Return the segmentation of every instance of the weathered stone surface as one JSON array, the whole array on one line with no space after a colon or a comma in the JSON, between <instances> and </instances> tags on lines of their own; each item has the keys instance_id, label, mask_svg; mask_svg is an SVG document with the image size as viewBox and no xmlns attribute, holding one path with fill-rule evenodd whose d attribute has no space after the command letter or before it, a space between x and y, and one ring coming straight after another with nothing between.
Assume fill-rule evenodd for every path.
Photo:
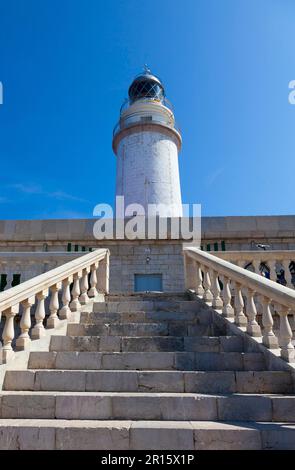
<instances>
[{"instance_id":1,"label":"weathered stone surface","mask_svg":"<svg viewBox=\"0 0 295 470\"><path fill-rule=\"evenodd\" d=\"M95 313L91 312L91 313L86 312L88 313L83 312L82 314L81 312L81 323L82 323L86 325L90 324L93 325L98 325L116 322L118 322L122 320L122 316L120 314L116 313Z\"/></svg>"},{"instance_id":2,"label":"weathered stone surface","mask_svg":"<svg viewBox=\"0 0 295 470\"><path fill-rule=\"evenodd\" d=\"M136 353L126 353L104 353L102 357L102 369L145 369L149 370L158 369L172 369L174 366L174 359L175 353L164 353L158 352Z\"/></svg>"},{"instance_id":3,"label":"weathered stone surface","mask_svg":"<svg viewBox=\"0 0 295 470\"><path fill-rule=\"evenodd\" d=\"M257 395L252 396L250 395L232 395L234 396L220 397L217 399L218 413L219 420L226 421L272 421L272 411L271 398Z\"/></svg>"},{"instance_id":4,"label":"weathered stone surface","mask_svg":"<svg viewBox=\"0 0 295 470\"><path fill-rule=\"evenodd\" d=\"M172 336L186 336L187 334L188 328L187 323L185 323L170 321L171 322L162 323L166 325L169 331L169 335Z\"/></svg>"},{"instance_id":5,"label":"weathered stone surface","mask_svg":"<svg viewBox=\"0 0 295 470\"><path fill-rule=\"evenodd\" d=\"M265 362L264 355L261 353L244 353L243 356L243 360L244 370L260 371L265 370Z\"/></svg>"},{"instance_id":6,"label":"weathered stone surface","mask_svg":"<svg viewBox=\"0 0 295 470\"><path fill-rule=\"evenodd\" d=\"M97 369L101 368L102 353L96 352L58 352L56 358L56 369L76 369L78 370L83 369L87 370L92 369Z\"/></svg>"},{"instance_id":7,"label":"weathered stone surface","mask_svg":"<svg viewBox=\"0 0 295 470\"><path fill-rule=\"evenodd\" d=\"M64 370L53 370L49 371L36 371L35 390L46 391L85 391L85 381L86 379L84 371L78 371L74 370L70 371Z\"/></svg>"},{"instance_id":8,"label":"weathered stone surface","mask_svg":"<svg viewBox=\"0 0 295 470\"><path fill-rule=\"evenodd\" d=\"M94 419L112 419L112 399L110 396L98 394L92 395L85 393L83 395L75 393L71 393L70 395L56 395L56 419L79 419L83 420Z\"/></svg>"},{"instance_id":9,"label":"weathered stone surface","mask_svg":"<svg viewBox=\"0 0 295 470\"><path fill-rule=\"evenodd\" d=\"M161 372L157 371L152 371L148 372L138 372L138 383L139 391L148 392L184 392L184 384L183 375L181 372L165 371Z\"/></svg>"},{"instance_id":10,"label":"weathered stone surface","mask_svg":"<svg viewBox=\"0 0 295 470\"><path fill-rule=\"evenodd\" d=\"M174 422L162 422L156 421L154 422L139 421L131 423L130 434L130 450L138 450L148 448L150 450L190 450L194 449L193 430L190 422L178 422L177 424Z\"/></svg>"},{"instance_id":11,"label":"weathered stone surface","mask_svg":"<svg viewBox=\"0 0 295 470\"><path fill-rule=\"evenodd\" d=\"M290 422L295 422L295 396L281 396L279 397L272 397L273 417L273 421Z\"/></svg>"},{"instance_id":12,"label":"weathered stone surface","mask_svg":"<svg viewBox=\"0 0 295 470\"><path fill-rule=\"evenodd\" d=\"M38 420L10 419L0 419L0 450L53 450L55 447L55 428L50 426L51 421L47 421L48 426L44 426L44 421L42 420L42 426Z\"/></svg>"},{"instance_id":13,"label":"weathered stone surface","mask_svg":"<svg viewBox=\"0 0 295 470\"><path fill-rule=\"evenodd\" d=\"M195 370L210 370L214 371L223 370L243 370L243 358L241 353L232 352L228 353L207 353L195 353Z\"/></svg>"},{"instance_id":14,"label":"weathered stone surface","mask_svg":"<svg viewBox=\"0 0 295 470\"><path fill-rule=\"evenodd\" d=\"M159 322L171 321L175 322L176 321L191 321L196 320L196 316L195 312L184 312L162 311L156 312L154 311L150 311L146 313L146 319L152 321L161 321Z\"/></svg>"},{"instance_id":15,"label":"weathered stone surface","mask_svg":"<svg viewBox=\"0 0 295 470\"><path fill-rule=\"evenodd\" d=\"M142 352L171 351L169 352L178 351L184 351L184 339L181 337L155 337L141 337L137 338L135 337L131 338L131 337L122 338L122 351L137 351Z\"/></svg>"},{"instance_id":16,"label":"weathered stone surface","mask_svg":"<svg viewBox=\"0 0 295 470\"><path fill-rule=\"evenodd\" d=\"M219 352L220 348L219 338L215 337L201 337L187 336L189 337L184 337L184 349L185 351L208 352Z\"/></svg>"},{"instance_id":17,"label":"weathered stone surface","mask_svg":"<svg viewBox=\"0 0 295 470\"><path fill-rule=\"evenodd\" d=\"M31 352L29 358L29 362L28 367L31 369L53 369L55 366L57 353L52 351L52 352L39 351L37 352Z\"/></svg>"},{"instance_id":18,"label":"weathered stone surface","mask_svg":"<svg viewBox=\"0 0 295 470\"><path fill-rule=\"evenodd\" d=\"M151 320L146 318L146 313L142 311L136 312L131 312L127 311L129 312L120 313L119 320L119 322L123 324L126 323L135 323L150 322L151 324Z\"/></svg>"},{"instance_id":19,"label":"weathered stone surface","mask_svg":"<svg viewBox=\"0 0 295 470\"><path fill-rule=\"evenodd\" d=\"M231 424L215 422L191 422L194 432L195 450L259 450L262 448L260 432L259 430L249 424Z\"/></svg>"},{"instance_id":20,"label":"weathered stone surface","mask_svg":"<svg viewBox=\"0 0 295 470\"><path fill-rule=\"evenodd\" d=\"M13 371L15 370L10 371L8 370L5 375L4 382L3 386L4 390L15 390L13 391L22 390L34 390L35 388L34 382L35 378L35 372L30 370L21 370Z\"/></svg>"},{"instance_id":21,"label":"weathered stone surface","mask_svg":"<svg viewBox=\"0 0 295 470\"><path fill-rule=\"evenodd\" d=\"M235 381L235 373L230 371L199 371L197 372L188 372L184 373L185 391L192 393L212 393L216 394L223 393L234 393L236 388Z\"/></svg>"},{"instance_id":22,"label":"weathered stone surface","mask_svg":"<svg viewBox=\"0 0 295 470\"><path fill-rule=\"evenodd\" d=\"M29 392L17 394L17 392L3 392L1 404L2 418L29 418L34 419L41 418L46 419L55 417L55 396L46 394L45 395L33 394Z\"/></svg>"},{"instance_id":23,"label":"weathered stone surface","mask_svg":"<svg viewBox=\"0 0 295 470\"><path fill-rule=\"evenodd\" d=\"M81 324L69 323L67 326L67 335L72 336L81 336L86 334L86 325Z\"/></svg>"},{"instance_id":24,"label":"weathered stone surface","mask_svg":"<svg viewBox=\"0 0 295 470\"><path fill-rule=\"evenodd\" d=\"M61 450L129 450L129 435L130 421L125 421L121 422L117 421L77 421L71 422L67 421L63 421L64 424L56 429L56 449Z\"/></svg>"},{"instance_id":25,"label":"weathered stone surface","mask_svg":"<svg viewBox=\"0 0 295 470\"><path fill-rule=\"evenodd\" d=\"M99 350L102 352L118 352L122 350L121 344L122 340L122 338L118 336L101 336L100 339L99 346Z\"/></svg>"},{"instance_id":26,"label":"weathered stone surface","mask_svg":"<svg viewBox=\"0 0 295 470\"><path fill-rule=\"evenodd\" d=\"M237 391L240 393L291 393L294 389L290 372L280 371L236 371L236 377Z\"/></svg>"},{"instance_id":27,"label":"weathered stone surface","mask_svg":"<svg viewBox=\"0 0 295 470\"><path fill-rule=\"evenodd\" d=\"M142 394L120 395L114 396L112 401L113 417L116 419L125 419L127 418L135 420L145 419L150 420L184 420L193 419L197 420L208 419L216 419L217 415L216 402L217 398L199 395L185 395L153 394L153 395L141 393Z\"/></svg>"},{"instance_id":28,"label":"weathered stone surface","mask_svg":"<svg viewBox=\"0 0 295 470\"><path fill-rule=\"evenodd\" d=\"M271 423L263 424L262 422L259 426L261 432L262 440L262 445L263 449L272 450L295 450L295 424L277 423Z\"/></svg>"},{"instance_id":29,"label":"weathered stone surface","mask_svg":"<svg viewBox=\"0 0 295 470\"><path fill-rule=\"evenodd\" d=\"M103 391L128 392L134 392L138 391L138 376L136 371L113 371L92 371L86 372L86 391L98 391L105 392Z\"/></svg>"},{"instance_id":30,"label":"weathered stone surface","mask_svg":"<svg viewBox=\"0 0 295 470\"><path fill-rule=\"evenodd\" d=\"M187 326L187 332L188 336L212 336L213 334L213 329L211 325L203 325L198 323L196 324L188 323Z\"/></svg>"},{"instance_id":31,"label":"weathered stone surface","mask_svg":"<svg viewBox=\"0 0 295 470\"><path fill-rule=\"evenodd\" d=\"M120 351L120 338L116 337L109 337L87 336L76 336L72 337L68 336L54 336L51 341L50 349L56 351L64 351L87 352L96 352L106 350L115 350Z\"/></svg>"},{"instance_id":32,"label":"weathered stone surface","mask_svg":"<svg viewBox=\"0 0 295 470\"><path fill-rule=\"evenodd\" d=\"M126 323L122 324L116 324L110 325L110 332L112 335L127 336L131 337L134 336L162 336L168 335L168 325L164 323Z\"/></svg>"},{"instance_id":33,"label":"weathered stone surface","mask_svg":"<svg viewBox=\"0 0 295 470\"><path fill-rule=\"evenodd\" d=\"M117 302L115 300L114 302L110 301L106 303L100 302L94 302L93 307L93 312L96 313L110 313L108 312L115 313L135 312L142 311L148 311L153 309L153 301L140 301L142 300L134 301L130 301L126 301Z\"/></svg>"},{"instance_id":34,"label":"weathered stone surface","mask_svg":"<svg viewBox=\"0 0 295 470\"><path fill-rule=\"evenodd\" d=\"M242 352L244 347L244 343L243 338L242 336L220 336L219 341L220 339L220 351L227 352Z\"/></svg>"}]
</instances>

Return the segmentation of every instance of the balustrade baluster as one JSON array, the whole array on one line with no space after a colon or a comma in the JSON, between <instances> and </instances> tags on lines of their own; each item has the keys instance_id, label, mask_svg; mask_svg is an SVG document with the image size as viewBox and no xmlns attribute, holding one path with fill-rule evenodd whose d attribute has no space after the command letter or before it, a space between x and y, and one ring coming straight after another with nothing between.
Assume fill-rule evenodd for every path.
<instances>
[{"instance_id":1,"label":"balustrade baluster","mask_svg":"<svg viewBox=\"0 0 295 470\"><path fill-rule=\"evenodd\" d=\"M204 282L203 280L204 288L204 296L203 298L206 304L210 306L212 305L213 295L211 291L211 282L209 269L205 266L203 267L204 275Z\"/></svg>"},{"instance_id":2,"label":"balustrade baluster","mask_svg":"<svg viewBox=\"0 0 295 470\"><path fill-rule=\"evenodd\" d=\"M202 299L204 294L203 279L202 268L200 264L201 263L196 262L195 267L195 277L194 281L195 285L194 287L197 298L198 296L201 300Z\"/></svg>"},{"instance_id":3,"label":"balustrade baluster","mask_svg":"<svg viewBox=\"0 0 295 470\"><path fill-rule=\"evenodd\" d=\"M87 293L89 288L88 278L89 268L84 268L82 272L81 287L81 295L79 296L79 300L82 305L84 305L88 303L89 302L89 298Z\"/></svg>"},{"instance_id":4,"label":"balustrade baluster","mask_svg":"<svg viewBox=\"0 0 295 470\"><path fill-rule=\"evenodd\" d=\"M2 359L3 363L5 363L14 356L14 352L11 344L15 336L14 319L16 315L19 311L19 304L9 308L2 313L5 315L5 323L3 333L3 338Z\"/></svg>"},{"instance_id":5,"label":"balustrade baluster","mask_svg":"<svg viewBox=\"0 0 295 470\"><path fill-rule=\"evenodd\" d=\"M71 311L76 311L80 309L81 307L81 305L79 301L80 291L80 283L79 279L81 278L81 272L74 274L74 277L73 275L74 282L71 294L72 294L72 300L70 304L70 307Z\"/></svg>"},{"instance_id":6,"label":"balustrade baluster","mask_svg":"<svg viewBox=\"0 0 295 470\"><path fill-rule=\"evenodd\" d=\"M107 251L105 258L101 261L99 262L98 273L98 289L99 293L109 294L109 254Z\"/></svg>"},{"instance_id":7,"label":"balustrade baluster","mask_svg":"<svg viewBox=\"0 0 295 470\"><path fill-rule=\"evenodd\" d=\"M270 349L277 349L278 347L278 340L273 331L273 319L270 307L271 301L272 300L266 297L262 296L261 297L261 301L263 309L262 319L263 331L263 337L262 341L264 345Z\"/></svg>"},{"instance_id":8,"label":"balustrade baluster","mask_svg":"<svg viewBox=\"0 0 295 470\"><path fill-rule=\"evenodd\" d=\"M276 260L269 260L268 263L267 262L270 272L270 280L277 282L276 264Z\"/></svg>"},{"instance_id":9,"label":"balustrade baluster","mask_svg":"<svg viewBox=\"0 0 295 470\"><path fill-rule=\"evenodd\" d=\"M212 306L215 310L219 310L218 311L222 309L223 304L222 300L220 296L221 291L218 277L218 273L216 271L212 270L211 272L212 286L212 291L213 297L212 302Z\"/></svg>"},{"instance_id":10,"label":"balustrade baluster","mask_svg":"<svg viewBox=\"0 0 295 470\"><path fill-rule=\"evenodd\" d=\"M98 263L94 263L96 264L92 264L90 270L91 268L90 283L91 287L88 293L89 297L96 297L98 294L97 287L96 289L97 283L97 273Z\"/></svg>"},{"instance_id":11,"label":"balustrade baluster","mask_svg":"<svg viewBox=\"0 0 295 470\"><path fill-rule=\"evenodd\" d=\"M44 336L45 336L45 329L43 323L45 316L45 299L48 295L48 289L40 291L36 296L38 301L38 302L36 310L35 315L36 324L32 330L31 335L33 339L39 339Z\"/></svg>"},{"instance_id":12,"label":"balustrade baluster","mask_svg":"<svg viewBox=\"0 0 295 470\"><path fill-rule=\"evenodd\" d=\"M280 305L278 307L278 311L280 318L279 344L281 351L281 357L289 362L295 362L295 352L294 347L292 343L292 330L289 323L288 316L290 309L287 307Z\"/></svg>"},{"instance_id":13,"label":"balustrade baluster","mask_svg":"<svg viewBox=\"0 0 295 470\"><path fill-rule=\"evenodd\" d=\"M59 311L59 315L60 319L68 319L71 312L70 307L69 309L69 304L71 300L70 285L71 284L73 280L72 276L69 276L69 277L63 280L62 283L62 307Z\"/></svg>"},{"instance_id":14,"label":"balustrade baluster","mask_svg":"<svg viewBox=\"0 0 295 470\"><path fill-rule=\"evenodd\" d=\"M31 327L31 307L34 305L35 301L35 296L33 296L22 302L23 311L20 323L21 333L19 337L17 338L16 343L16 348L19 350L23 350L28 349L31 342L31 339L29 335L29 331Z\"/></svg>"},{"instance_id":15,"label":"balustrade baluster","mask_svg":"<svg viewBox=\"0 0 295 470\"><path fill-rule=\"evenodd\" d=\"M224 276L223 279L223 292L222 290L223 306L222 313L224 317L229 318L233 318L234 316L234 310L231 304L231 299L232 297L230 283L230 279Z\"/></svg>"},{"instance_id":16,"label":"balustrade baluster","mask_svg":"<svg viewBox=\"0 0 295 470\"><path fill-rule=\"evenodd\" d=\"M61 287L61 283L57 283L50 287L51 296L49 308L50 312L50 315L47 321L47 328L56 328L58 325L60 320L59 319L57 315L57 312L59 308L59 304L58 293Z\"/></svg>"},{"instance_id":17,"label":"balustrade baluster","mask_svg":"<svg viewBox=\"0 0 295 470\"><path fill-rule=\"evenodd\" d=\"M196 262L196 274L195 281L196 285L195 286L195 290L197 297L202 298L203 298L204 295L203 280L202 268L200 263Z\"/></svg>"},{"instance_id":18,"label":"balustrade baluster","mask_svg":"<svg viewBox=\"0 0 295 470\"><path fill-rule=\"evenodd\" d=\"M194 260L187 256L185 256L185 286L187 290L194 290L195 288L195 279L196 263ZM102 267L102 262L99 263L98 274L98 280L99 290L104 287L102 287L101 277L104 275Z\"/></svg>"},{"instance_id":19,"label":"balustrade baluster","mask_svg":"<svg viewBox=\"0 0 295 470\"><path fill-rule=\"evenodd\" d=\"M251 289L247 289L247 298L246 315L248 320L247 327L247 333L253 337L261 337L261 329L256 320L257 315L257 311L255 301L255 291Z\"/></svg>"},{"instance_id":20,"label":"balustrade baluster","mask_svg":"<svg viewBox=\"0 0 295 470\"><path fill-rule=\"evenodd\" d=\"M234 303L235 311L235 322L238 326L242 326L242 327L247 325L247 318L244 313L244 303L241 284L240 284L236 282L235 285L235 299Z\"/></svg>"},{"instance_id":21,"label":"balustrade baluster","mask_svg":"<svg viewBox=\"0 0 295 470\"><path fill-rule=\"evenodd\" d=\"M290 261L288 260L283 260L282 263L284 270L286 283L287 287L291 288L295 288L294 287L292 283L292 276L290 270Z\"/></svg>"}]
</instances>

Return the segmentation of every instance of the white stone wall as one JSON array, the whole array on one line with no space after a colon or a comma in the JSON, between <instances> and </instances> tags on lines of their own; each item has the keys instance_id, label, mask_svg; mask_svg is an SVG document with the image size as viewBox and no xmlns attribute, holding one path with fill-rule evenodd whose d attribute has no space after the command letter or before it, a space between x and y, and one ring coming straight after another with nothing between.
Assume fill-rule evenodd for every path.
<instances>
[{"instance_id":1,"label":"white stone wall","mask_svg":"<svg viewBox=\"0 0 295 470\"><path fill-rule=\"evenodd\" d=\"M125 198L125 206L134 203L141 204L147 212L147 204L166 204L174 207L170 214L166 215L175 216L181 216L181 196L178 161L178 151L176 143L173 139L165 134L158 131L145 131L143 132L136 132L122 138L118 146L117 155L117 166L116 195L123 195Z\"/></svg>"}]
</instances>

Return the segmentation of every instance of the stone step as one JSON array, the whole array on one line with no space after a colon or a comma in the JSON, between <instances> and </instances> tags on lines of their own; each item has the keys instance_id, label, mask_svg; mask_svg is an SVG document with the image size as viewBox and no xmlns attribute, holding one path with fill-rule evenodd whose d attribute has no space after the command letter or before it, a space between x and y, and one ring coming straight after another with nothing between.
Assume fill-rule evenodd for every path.
<instances>
[{"instance_id":1,"label":"stone step","mask_svg":"<svg viewBox=\"0 0 295 470\"><path fill-rule=\"evenodd\" d=\"M180 300L137 300L133 301L120 301L98 302L93 302L93 312L98 313L104 313L110 312L117 313L131 312L146 311L144 312L153 311L164 311L168 312L172 311L177 312L195 312L199 309L201 305L200 301Z\"/></svg>"},{"instance_id":2,"label":"stone step","mask_svg":"<svg viewBox=\"0 0 295 470\"><path fill-rule=\"evenodd\" d=\"M127 301L129 302L136 301L186 301L190 300L188 294L180 292L181 293L168 293L146 292L148 293L144 293L114 294L109 294L105 296L105 302L118 302Z\"/></svg>"},{"instance_id":3,"label":"stone step","mask_svg":"<svg viewBox=\"0 0 295 470\"><path fill-rule=\"evenodd\" d=\"M98 392L20 392L2 391L0 395L1 399L1 417L11 419L21 418L28 419L67 419L108 420L112 419L119 420L160 420L183 421L189 420L206 421L262 421L285 422L295 421L295 396L234 394L228 395L210 395L190 393Z\"/></svg>"},{"instance_id":4,"label":"stone step","mask_svg":"<svg viewBox=\"0 0 295 470\"><path fill-rule=\"evenodd\" d=\"M97 324L79 324L69 323L67 327L67 334L70 336L125 336L133 337L144 336L207 336L215 331L213 325L198 324L176 321L177 322L172 321L152 323L137 322L135 323L112 323L104 322L100 319Z\"/></svg>"},{"instance_id":5,"label":"stone step","mask_svg":"<svg viewBox=\"0 0 295 470\"><path fill-rule=\"evenodd\" d=\"M200 322L198 315L194 312L179 312L151 311L143 312L145 311L115 312L112 311L108 312L93 312L81 311L81 323L86 324L117 323L136 323L179 322L183 323L184 322L192 324L199 324ZM206 324L210 324L210 319L208 316Z\"/></svg>"},{"instance_id":6,"label":"stone step","mask_svg":"<svg viewBox=\"0 0 295 470\"><path fill-rule=\"evenodd\" d=\"M291 373L283 371L217 371L191 371L187 372L175 371L138 371L134 370L126 371L99 370L95 371L57 370L14 370L6 372L4 383L4 390L19 391L51 391L130 392L179 392L220 394L233 393L263 393L272 394L295 393Z\"/></svg>"},{"instance_id":7,"label":"stone step","mask_svg":"<svg viewBox=\"0 0 295 470\"><path fill-rule=\"evenodd\" d=\"M243 338L240 336L218 337L178 337L174 336L168 337L159 336L141 337L103 336L59 336L55 335L51 337L50 346L50 351L93 351L136 352L178 351L199 352L243 352Z\"/></svg>"},{"instance_id":8,"label":"stone step","mask_svg":"<svg viewBox=\"0 0 295 470\"><path fill-rule=\"evenodd\" d=\"M252 450L295 450L295 424L275 423L268 422L262 423L251 422L247 423L237 422L195 421L118 421L73 420L15 419L0 419L0 448L4 450L127 450Z\"/></svg>"},{"instance_id":9,"label":"stone step","mask_svg":"<svg viewBox=\"0 0 295 470\"><path fill-rule=\"evenodd\" d=\"M58 352L52 352L39 351L37 352L31 352L29 358L29 369L43 369L98 370L98 369L117 370L133 369L142 370L249 370L253 371L265 369L265 362L263 353L249 353L227 352L220 353L192 352L82 352L72 352L68 351Z\"/></svg>"}]
</instances>

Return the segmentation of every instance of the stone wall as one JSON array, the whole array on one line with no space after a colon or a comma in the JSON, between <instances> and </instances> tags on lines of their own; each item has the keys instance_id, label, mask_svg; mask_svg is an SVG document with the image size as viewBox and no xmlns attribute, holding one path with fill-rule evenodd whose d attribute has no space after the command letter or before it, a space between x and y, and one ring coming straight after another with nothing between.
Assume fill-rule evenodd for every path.
<instances>
[{"instance_id":1,"label":"stone wall","mask_svg":"<svg viewBox=\"0 0 295 470\"><path fill-rule=\"evenodd\" d=\"M64 252L68 250L80 252L100 247L107 247L111 250L110 287L112 292L132 292L134 288L134 274L162 274L164 291L184 291L184 276L181 240L108 240L98 241L93 238L93 229L94 219L70 220L16 220L0 221L0 252ZM295 216L263 217L208 217L202 218L202 245L204 250L224 249L228 251L238 250L257 250L256 243L269 244L271 250L295 250ZM34 272L34 259L28 266L30 272L29 276L40 273L40 264ZM0 255L0 274L5 272L3 263L4 257ZM24 274L25 269L24 265L21 269ZM10 267L6 264L5 270ZM10 276L13 274L10 268Z\"/></svg>"}]
</instances>

